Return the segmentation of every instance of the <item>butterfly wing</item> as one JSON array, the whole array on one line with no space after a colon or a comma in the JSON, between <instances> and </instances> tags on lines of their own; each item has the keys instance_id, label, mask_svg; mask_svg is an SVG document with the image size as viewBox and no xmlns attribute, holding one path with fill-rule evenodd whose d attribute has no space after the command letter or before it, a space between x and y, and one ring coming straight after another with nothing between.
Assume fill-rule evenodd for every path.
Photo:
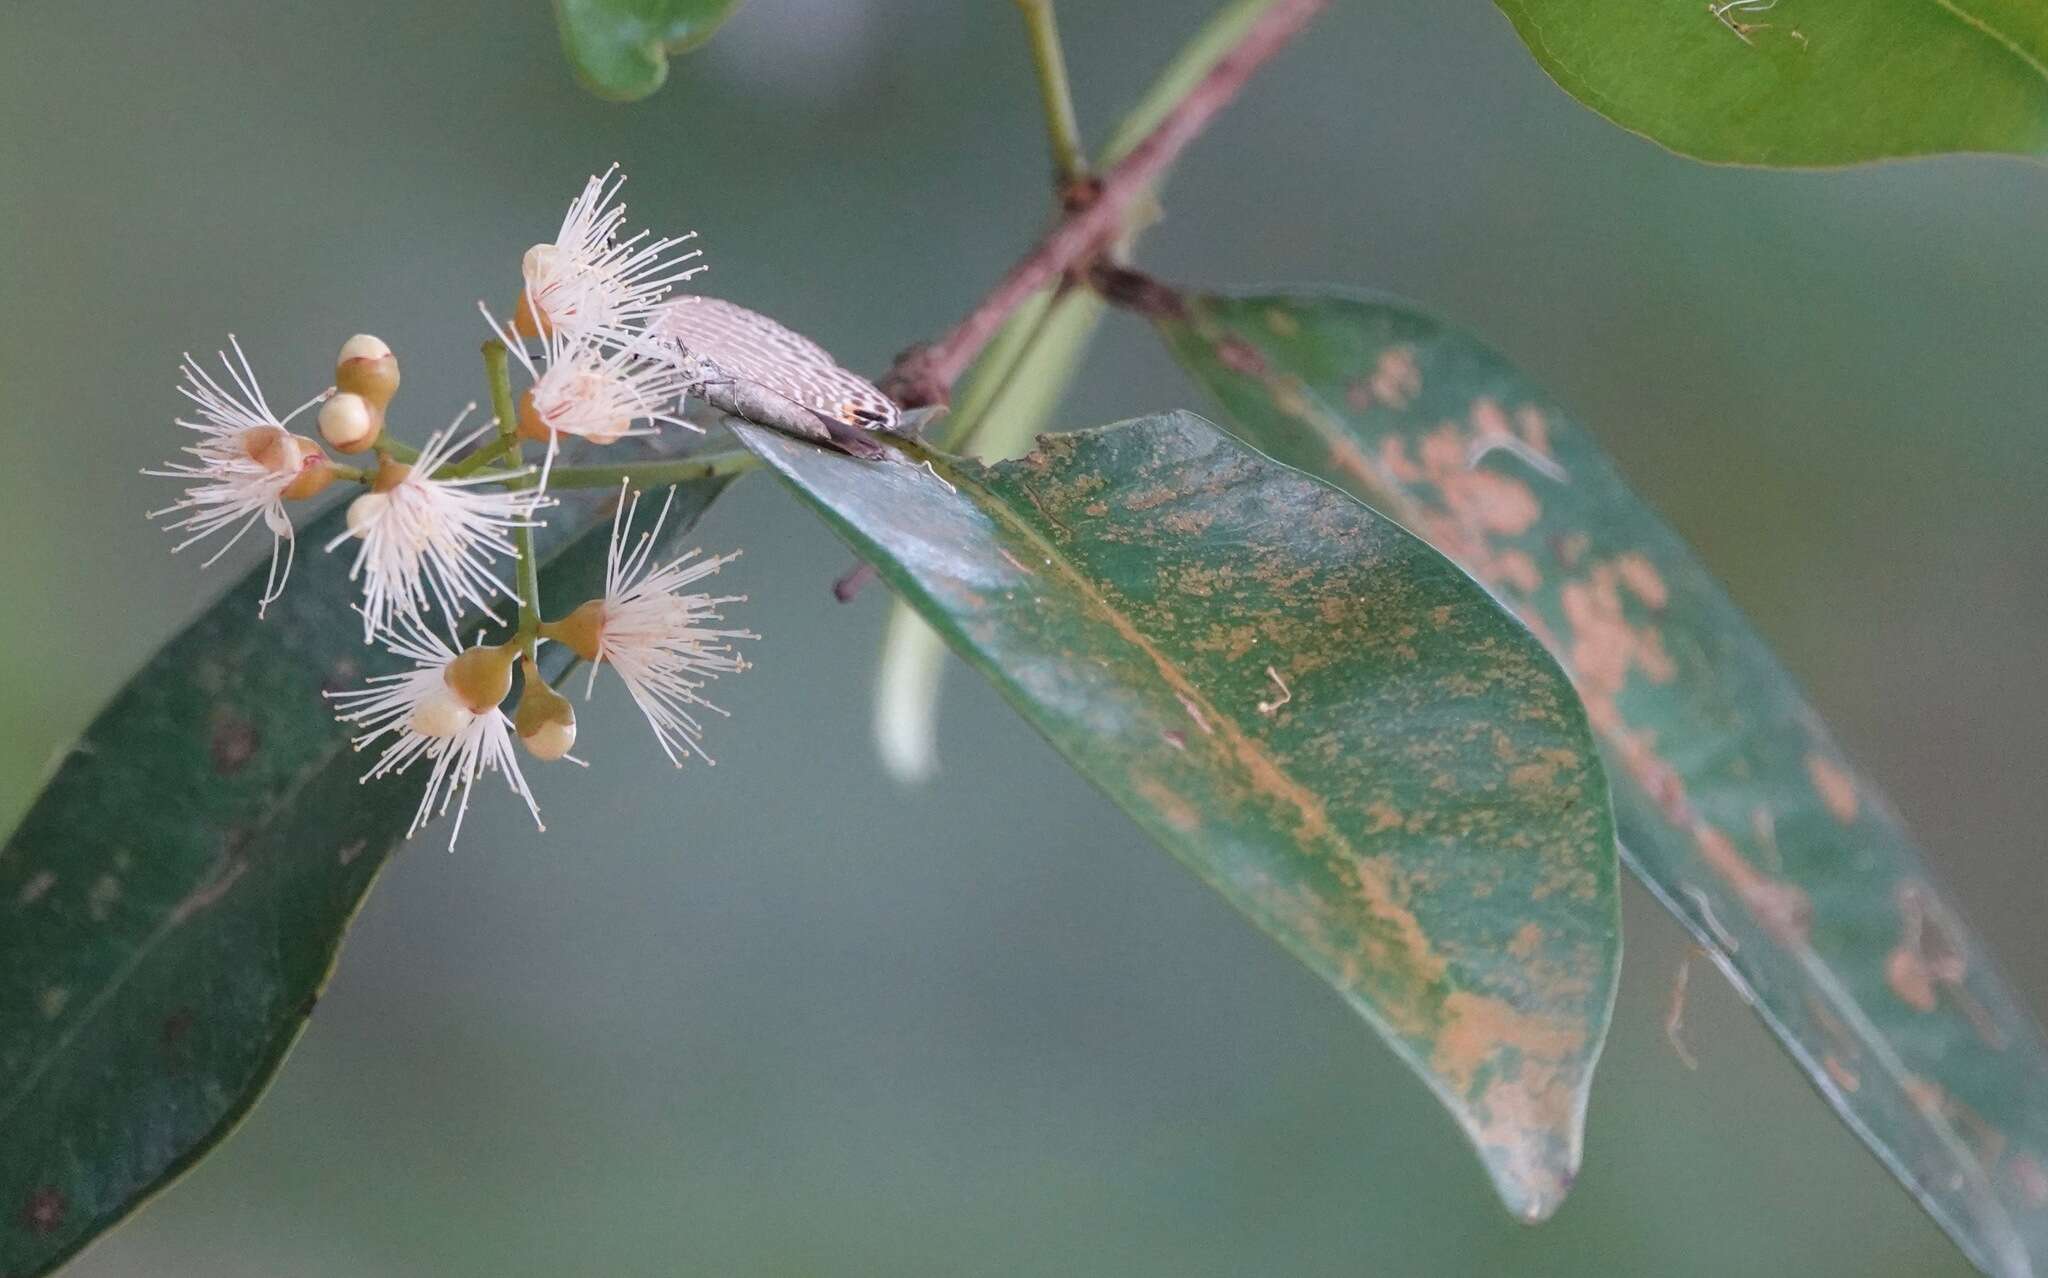
<instances>
[{"instance_id":1,"label":"butterfly wing","mask_svg":"<svg viewBox=\"0 0 2048 1278\"><path fill-rule=\"evenodd\" d=\"M686 352L708 361L724 374L757 385L848 427L891 431L899 424L899 407L868 380L840 366L821 346L774 320L723 299L683 295L668 305L654 333L679 344Z\"/></svg>"}]
</instances>

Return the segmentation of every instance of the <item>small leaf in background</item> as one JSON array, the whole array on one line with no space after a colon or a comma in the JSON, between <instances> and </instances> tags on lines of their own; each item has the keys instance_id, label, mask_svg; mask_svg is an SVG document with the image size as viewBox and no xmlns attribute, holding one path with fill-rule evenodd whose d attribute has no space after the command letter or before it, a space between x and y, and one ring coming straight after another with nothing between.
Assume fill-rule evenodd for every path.
<instances>
[{"instance_id":1,"label":"small leaf in background","mask_svg":"<svg viewBox=\"0 0 2048 1278\"><path fill-rule=\"evenodd\" d=\"M920 451L910 460L865 463L748 426L737 431L1070 761L1186 865L1346 997L1438 1094L1479 1150L1505 1202L1523 1219L1543 1219L1564 1196L1579 1163L1586 1088L1608 1024L1620 944L1613 831L1606 787L1582 709L1561 672L1529 634L1447 560L1355 500L1241 446L1196 416L1181 414L1044 439L1034 454L990 467Z\"/></svg>"},{"instance_id":2,"label":"small leaf in background","mask_svg":"<svg viewBox=\"0 0 2048 1278\"><path fill-rule=\"evenodd\" d=\"M741 0L554 0L564 51L580 82L599 96L622 101L638 100L654 93L666 79L669 55L686 52L707 40L737 8Z\"/></svg>"},{"instance_id":3,"label":"small leaf in background","mask_svg":"<svg viewBox=\"0 0 2048 1278\"><path fill-rule=\"evenodd\" d=\"M1630 491L1591 437L1493 350L1393 301L1309 293L1238 297L1190 295L1155 310L1173 350L1224 403L1230 427L1259 448L1370 500L1453 557L1520 614L1574 675L1607 757L1626 857L1647 886L1707 945L1825 1096L1980 1267L2002 1275L2048 1269L2048 1051L2035 1024L1934 882L1892 808L1843 756L1791 678L1685 544Z\"/></svg>"},{"instance_id":4,"label":"small leaf in background","mask_svg":"<svg viewBox=\"0 0 2048 1278\"><path fill-rule=\"evenodd\" d=\"M1997 152L2039 155L2048 144L2048 10L2034 0L1869 0L1855 4L1805 0L1496 0L1546 72L1579 101L1620 125L1698 160L1769 165L1822 166L1945 152Z\"/></svg>"},{"instance_id":5,"label":"small leaf in background","mask_svg":"<svg viewBox=\"0 0 2048 1278\"><path fill-rule=\"evenodd\" d=\"M363 642L346 552L318 553L345 522L340 505L299 532L299 559L285 595L257 620L266 569L257 567L147 664L96 718L0 853L0 1273L16 1278L48 1272L213 1148L255 1102L305 1025L354 914L417 806L426 769L360 786L373 756L355 754L323 693L408 665ZM540 535L544 592L572 600L602 592L613 493L564 493ZM675 534L694 523L726 481L685 485L670 520ZM482 781L479 798L508 796Z\"/></svg>"}]
</instances>

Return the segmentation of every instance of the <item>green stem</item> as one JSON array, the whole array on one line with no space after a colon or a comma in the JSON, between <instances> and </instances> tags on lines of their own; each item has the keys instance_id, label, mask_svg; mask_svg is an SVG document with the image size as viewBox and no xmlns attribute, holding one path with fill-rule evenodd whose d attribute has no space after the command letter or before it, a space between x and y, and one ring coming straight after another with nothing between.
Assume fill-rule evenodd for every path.
<instances>
[{"instance_id":1,"label":"green stem","mask_svg":"<svg viewBox=\"0 0 2048 1278\"><path fill-rule=\"evenodd\" d=\"M446 478L460 478L473 474L483 467L512 453L519 442L516 434L509 437L501 432L499 436L462 459L442 468L439 475Z\"/></svg>"},{"instance_id":2,"label":"green stem","mask_svg":"<svg viewBox=\"0 0 2048 1278\"><path fill-rule=\"evenodd\" d=\"M398 462L409 463L416 461L419 455L418 450L397 439L381 435L373 447L379 455L388 455Z\"/></svg>"},{"instance_id":3,"label":"green stem","mask_svg":"<svg viewBox=\"0 0 2048 1278\"><path fill-rule=\"evenodd\" d=\"M1056 170L1062 183L1072 183L1087 174L1087 158L1081 141L1052 0L1016 0L1029 30L1050 146Z\"/></svg>"},{"instance_id":4,"label":"green stem","mask_svg":"<svg viewBox=\"0 0 2048 1278\"><path fill-rule=\"evenodd\" d=\"M695 457L605 465L554 467L548 481L551 490L614 488L626 482L644 488L655 488L723 476L737 475L757 468L762 464L753 454L743 449L703 454Z\"/></svg>"},{"instance_id":5,"label":"green stem","mask_svg":"<svg viewBox=\"0 0 2048 1278\"><path fill-rule=\"evenodd\" d=\"M1248 28L1278 0L1232 0L1205 23L1158 76L1133 110L1119 122L1098 162L1106 169L1125 157L1147 134L1154 130L1224 54L1241 42Z\"/></svg>"},{"instance_id":6,"label":"green stem","mask_svg":"<svg viewBox=\"0 0 2048 1278\"><path fill-rule=\"evenodd\" d=\"M508 351L504 343L494 338L484 343L482 349L499 436L504 452L517 467L522 461L516 421L516 414L509 373ZM514 528L514 542L518 553L517 582L520 603L518 632L527 656L533 658L537 646L540 606L537 557L531 526ZM537 481L537 475L521 474L506 479L505 486L512 490L530 489Z\"/></svg>"}]
</instances>

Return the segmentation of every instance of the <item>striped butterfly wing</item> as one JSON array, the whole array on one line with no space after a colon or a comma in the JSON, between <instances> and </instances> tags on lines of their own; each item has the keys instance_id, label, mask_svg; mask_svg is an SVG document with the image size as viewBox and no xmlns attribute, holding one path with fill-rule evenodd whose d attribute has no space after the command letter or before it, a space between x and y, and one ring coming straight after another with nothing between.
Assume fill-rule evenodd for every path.
<instances>
[{"instance_id":1,"label":"striped butterfly wing","mask_svg":"<svg viewBox=\"0 0 2048 1278\"><path fill-rule=\"evenodd\" d=\"M665 307L655 335L675 341L688 353L712 363L722 374L756 384L851 427L892 431L899 422L899 407L868 380L840 366L821 346L776 321L723 299L682 295Z\"/></svg>"}]
</instances>

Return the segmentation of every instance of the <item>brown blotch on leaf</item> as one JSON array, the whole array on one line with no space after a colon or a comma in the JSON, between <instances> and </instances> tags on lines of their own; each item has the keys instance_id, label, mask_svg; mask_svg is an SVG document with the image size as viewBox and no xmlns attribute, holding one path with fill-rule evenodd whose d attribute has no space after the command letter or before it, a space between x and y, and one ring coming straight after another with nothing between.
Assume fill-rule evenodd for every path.
<instances>
[{"instance_id":1,"label":"brown blotch on leaf","mask_svg":"<svg viewBox=\"0 0 2048 1278\"><path fill-rule=\"evenodd\" d=\"M2048 1174L2037 1160L2023 1153L2013 1154L2007 1164L2008 1175L2022 1200L2035 1208L2048 1207Z\"/></svg>"},{"instance_id":2,"label":"brown blotch on leaf","mask_svg":"<svg viewBox=\"0 0 2048 1278\"><path fill-rule=\"evenodd\" d=\"M181 1008L165 1019L161 1027L161 1044L167 1050L175 1050L183 1043L196 1021L196 1014L191 1008Z\"/></svg>"},{"instance_id":3,"label":"brown blotch on leaf","mask_svg":"<svg viewBox=\"0 0 2048 1278\"><path fill-rule=\"evenodd\" d=\"M1854 1093L1861 1087L1858 1075L1831 1053L1822 1058L1823 1068L1835 1085L1844 1093Z\"/></svg>"},{"instance_id":4,"label":"brown blotch on leaf","mask_svg":"<svg viewBox=\"0 0 2048 1278\"><path fill-rule=\"evenodd\" d=\"M1743 856L1732 840L1719 830L1702 822L1694 828L1695 847L1703 859L1731 888L1765 932L1781 945L1804 947L1810 936L1813 910L1809 896L1797 885L1764 875Z\"/></svg>"},{"instance_id":5,"label":"brown blotch on leaf","mask_svg":"<svg viewBox=\"0 0 2048 1278\"><path fill-rule=\"evenodd\" d=\"M1235 337L1225 337L1216 343L1215 350L1219 362L1232 371L1248 377L1262 378L1266 373L1267 367L1263 356L1247 342Z\"/></svg>"},{"instance_id":6,"label":"brown blotch on leaf","mask_svg":"<svg viewBox=\"0 0 2048 1278\"><path fill-rule=\"evenodd\" d=\"M1651 610L1661 610L1667 605L1669 597L1668 589L1661 575L1648 558L1639 553L1629 552L1616 557L1614 564L1624 586Z\"/></svg>"},{"instance_id":7,"label":"brown blotch on leaf","mask_svg":"<svg viewBox=\"0 0 2048 1278\"><path fill-rule=\"evenodd\" d=\"M37 1236L46 1236L56 1231L62 1224L68 1210L68 1201L55 1187L44 1186L31 1193L23 1206L20 1217L23 1225Z\"/></svg>"},{"instance_id":8,"label":"brown blotch on leaf","mask_svg":"<svg viewBox=\"0 0 2048 1278\"><path fill-rule=\"evenodd\" d=\"M1483 1068L1504 1051L1512 1048L1524 1057L1522 1068L1526 1074L1540 1062L1562 1063L1574 1057L1585 1044L1584 1027L1567 1018L1520 1011L1503 999L1462 990L1449 993L1444 1002L1445 1025L1437 1035L1430 1066L1460 1092L1469 1092ZM1542 1126L1562 1125L1566 1114L1546 1114L1537 1120Z\"/></svg>"},{"instance_id":9,"label":"brown blotch on leaf","mask_svg":"<svg viewBox=\"0 0 2048 1278\"><path fill-rule=\"evenodd\" d=\"M1844 769L1819 753L1809 753L1806 757L1806 765L1813 787L1830 813L1839 824L1848 825L1856 820L1860 806L1854 780Z\"/></svg>"},{"instance_id":10,"label":"brown blotch on leaf","mask_svg":"<svg viewBox=\"0 0 2048 1278\"><path fill-rule=\"evenodd\" d=\"M1370 382L1370 391L1375 398L1397 410L1405 408L1421 390L1421 378L1412 347L1403 345L1388 348L1380 353Z\"/></svg>"},{"instance_id":11,"label":"brown blotch on leaf","mask_svg":"<svg viewBox=\"0 0 2048 1278\"><path fill-rule=\"evenodd\" d=\"M1940 993L1945 990L1983 1042L1993 1050L2001 1050L2008 1044L2004 1029L1967 988L1968 960L1960 939L1961 927L1930 889L1919 883L1907 882L1898 887L1894 897L1901 916L1901 937L1886 959L1886 981L1896 996L1919 1012L1932 1012L1938 1006Z\"/></svg>"},{"instance_id":12,"label":"brown blotch on leaf","mask_svg":"<svg viewBox=\"0 0 2048 1278\"><path fill-rule=\"evenodd\" d=\"M254 756L259 744L259 735L253 723L233 709L224 706L216 709L212 717L209 738L209 753L213 768L220 776L232 776L246 766Z\"/></svg>"}]
</instances>

